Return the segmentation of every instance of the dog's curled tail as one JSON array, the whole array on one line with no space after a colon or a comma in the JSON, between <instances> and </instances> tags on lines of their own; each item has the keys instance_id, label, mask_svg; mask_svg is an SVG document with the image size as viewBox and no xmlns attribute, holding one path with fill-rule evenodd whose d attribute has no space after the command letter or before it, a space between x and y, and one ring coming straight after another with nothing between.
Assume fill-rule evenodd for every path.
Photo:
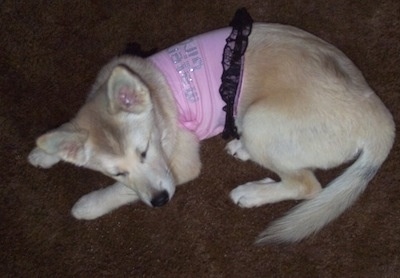
<instances>
[{"instance_id":1,"label":"dog's curled tail","mask_svg":"<svg viewBox=\"0 0 400 278\"><path fill-rule=\"evenodd\" d=\"M355 162L340 176L335 179L314 198L309 200L305 201L291 210L288 214L272 223L256 240L256 244L297 242L317 232L330 222L336 218L355 202L357 198L365 189L370 180L372 179L383 162L386 158L392 146L394 139L394 127L390 131L385 134L379 134L371 135L370 142L365 144L363 149Z\"/></svg>"}]
</instances>

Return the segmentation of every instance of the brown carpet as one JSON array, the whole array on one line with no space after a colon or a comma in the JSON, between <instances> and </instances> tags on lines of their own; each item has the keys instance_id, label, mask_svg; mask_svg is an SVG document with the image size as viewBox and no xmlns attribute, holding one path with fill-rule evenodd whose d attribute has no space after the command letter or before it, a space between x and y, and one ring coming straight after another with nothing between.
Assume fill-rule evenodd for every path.
<instances>
[{"instance_id":1,"label":"brown carpet","mask_svg":"<svg viewBox=\"0 0 400 278\"><path fill-rule=\"evenodd\" d=\"M70 208L80 196L110 183L109 179L97 173L61 163L49 170L36 169L26 162L26 157L33 145L35 137L71 118L83 102L96 73L105 62L122 51L128 42L139 42L144 49L164 48L187 37L227 25L238 7L245 6L256 21L276 22L294 25L317 35L339 47L360 67L369 83L392 112L397 123L400 119L400 2L396 0L381 0L349 1L345 0L303 1L254 0L242 1L152 1L148 0L104 1L0 1L0 277L295 277L400 277L400 176L399 169L400 149L397 141L391 154L366 191L352 208L315 236L296 245L255 247L254 238L272 221L294 206L296 202L285 202L254 209L241 209L232 204L228 197L229 191L240 184L272 174L253 164L236 161L223 152L225 142L218 137L205 141L202 147L203 170L199 179L179 188L172 202L160 209L151 209L142 204L127 206L95 221L77 221L70 216ZM317 172L324 185L337 174L340 170Z\"/></svg>"}]
</instances>

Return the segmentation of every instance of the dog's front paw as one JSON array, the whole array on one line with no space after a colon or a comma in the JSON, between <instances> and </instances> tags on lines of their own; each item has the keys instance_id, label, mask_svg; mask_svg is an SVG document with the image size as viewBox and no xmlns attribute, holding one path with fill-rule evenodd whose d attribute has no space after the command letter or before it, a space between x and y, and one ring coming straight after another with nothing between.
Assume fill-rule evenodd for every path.
<instances>
[{"instance_id":1,"label":"dog's front paw","mask_svg":"<svg viewBox=\"0 0 400 278\"><path fill-rule=\"evenodd\" d=\"M235 139L235 140L230 141L226 146L225 148L228 154L232 155L233 156L238 159L245 161L250 159L250 156L246 150L244 149L242 144L240 140Z\"/></svg>"},{"instance_id":2,"label":"dog's front paw","mask_svg":"<svg viewBox=\"0 0 400 278\"><path fill-rule=\"evenodd\" d=\"M92 220L97 218L109 212L108 210L104 210L101 203L101 200L98 195L96 191L91 193L90 193L83 196L75 203L71 211L71 213L76 219L83 220Z\"/></svg>"},{"instance_id":3,"label":"dog's front paw","mask_svg":"<svg viewBox=\"0 0 400 278\"><path fill-rule=\"evenodd\" d=\"M262 191L259 190L264 191L265 186L271 183L275 183L275 181L269 178L263 180L255 183L251 182L237 187L231 191L230 196L233 202L241 207L245 208L249 208L256 207L263 205L267 202Z\"/></svg>"},{"instance_id":4,"label":"dog's front paw","mask_svg":"<svg viewBox=\"0 0 400 278\"><path fill-rule=\"evenodd\" d=\"M28 159L29 163L36 167L49 168L60 161L61 160L57 156L48 154L42 150L36 147L30 153L28 157Z\"/></svg>"}]
</instances>

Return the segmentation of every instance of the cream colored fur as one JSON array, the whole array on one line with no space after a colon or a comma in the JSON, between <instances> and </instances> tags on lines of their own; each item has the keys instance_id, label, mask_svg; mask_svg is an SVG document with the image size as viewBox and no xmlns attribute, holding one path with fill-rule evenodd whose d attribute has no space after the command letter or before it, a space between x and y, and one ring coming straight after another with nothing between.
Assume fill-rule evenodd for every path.
<instances>
[{"instance_id":1,"label":"cream colored fur","mask_svg":"<svg viewBox=\"0 0 400 278\"><path fill-rule=\"evenodd\" d=\"M277 173L281 180L276 182L268 178L240 185L231 192L230 196L234 203L242 207L252 207L292 199L307 199L285 216L270 225L259 237L257 243L276 242L296 242L318 231L348 208L363 191L389 153L394 139L394 124L390 113L368 85L360 72L344 54L331 45L310 34L293 27L274 24L254 24L245 57L244 78L236 123L241 135L240 140L231 141L227 146L227 152L241 160L251 160ZM36 147L29 157L31 164L47 168L62 160L99 171L114 178L117 182L112 186L85 195L73 206L72 213L77 219L95 219L123 205L140 200L151 206L162 205L173 197L175 185L184 183L197 177L200 173L199 144L195 136L178 125L177 112L171 92L162 76L148 61L134 57L124 56L112 60L99 74L86 103L71 122L38 138ZM352 159L356 160L345 172L323 188L313 174L314 169L329 169Z\"/></svg>"}]
</instances>

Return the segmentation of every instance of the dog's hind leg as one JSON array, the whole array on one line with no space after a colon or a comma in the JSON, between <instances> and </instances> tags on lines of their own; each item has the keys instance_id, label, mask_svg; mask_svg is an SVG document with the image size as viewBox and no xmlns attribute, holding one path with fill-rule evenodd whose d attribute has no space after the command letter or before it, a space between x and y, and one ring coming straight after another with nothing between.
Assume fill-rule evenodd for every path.
<instances>
[{"instance_id":1,"label":"dog's hind leg","mask_svg":"<svg viewBox=\"0 0 400 278\"><path fill-rule=\"evenodd\" d=\"M321 186L311 170L302 170L294 173L287 174L277 173L281 176L281 181L277 182L269 178L254 182L250 182L240 186L231 191L230 196L234 203L242 207L246 207L247 208L260 206L266 204L287 200L309 199L314 197L317 193L321 191Z\"/></svg>"},{"instance_id":2,"label":"dog's hind leg","mask_svg":"<svg viewBox=\"0 0 400 278\"><path fill-rule=\"evenodd\" d=\"M83 196L76 202L71 211L73 216L77 219L92 220L104 215L122 206L139 200L139 198L135 192L131 189L121 183L118 182L110 186L99 190L97 190Z\"/></svg>"}]
</instances>

